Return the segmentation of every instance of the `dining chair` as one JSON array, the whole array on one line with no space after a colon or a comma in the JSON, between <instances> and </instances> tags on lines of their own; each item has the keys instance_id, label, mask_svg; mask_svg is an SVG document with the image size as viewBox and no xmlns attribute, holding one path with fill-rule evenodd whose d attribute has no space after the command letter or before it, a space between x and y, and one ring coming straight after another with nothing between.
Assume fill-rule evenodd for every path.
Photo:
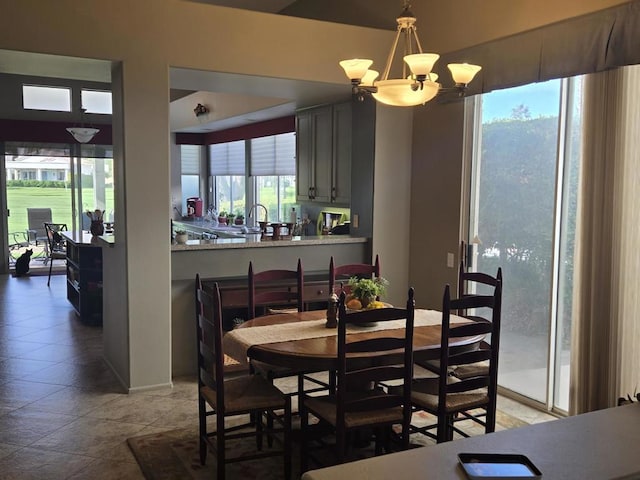
<instances>
[{"instance_id":1,"label":"dining chair","mask_svg":"<svg viewBox=\"0 0 640 480\"><path fill-rule=\"evenodd\" d=\"M47 286L50 286L50 278L52 273L53 261L56 260L66 260L67 256L65 239L61 236L60 232L67 231L67 225L63 223L44 223L46 242L47 240L46 249L46 257L45 261L49 263L49 272Z\"/></svg>"},{"instance_id":2,"label":"dining chair","mask_svg":"<svg viewBox=\"0 0 640 480\"><path fill-rule=\"evenodd\" d=\"M249 265L248 276L248 313L249 319L254 319L258 308L262 308L264 313L270 314L285 313L292 310L299 312L304 311L304 279L302 263L299 258L296 270L290 270L280 269L255 272L251 261ZM296 395L304 390L304 384L305 380L312 382L317 386L307 391L317 392L329 388L328 384L308 375L316 372L304 369L295 369L273 365L264 362L252 360L250 365L252 372L259 373L270 381L277 379L296 376L298 381L297 390L290 395Z\"/></svg>"},{"instance_id":3,"label":"dining chair","mask_svg":"<svg viewBox=\"0 0 640 480\"><path fill-rule=\"evenodd\" d=\"M462 260L459 267L458 284L458 299L471 294L495 294L495 289L499 283L502 290L503 283L502 270L500 266L495 277L482 272L469 272L465 270ZM487 361L469 365L465 365L453 368L452 373L459 378L471 377L477 374L479 370L483 370L488 371L489 366ZM491 322L491 314L487 314L477 309L472 312L465 310L459 311L458 314L474 321L480 321ZM492 341L499 341L500 330L492 332L490 336L480 344L480 348L490 348L487 344ZM494 305L494 310L497 306L499 312L501 312L501 305ZM501 302L501 296L497 301Z\"/></svg>"},{"instance_id":4,"label":"dining chair","mask_svg":"<svg viewBox=\"0 0 640 480\"><path fill-rule=\"evenodd\" d=\"M351 277L355 276L361 278L365 278L380 277L380 264L379 257L377 254L373 265L360 263L354 264L346 264L338 266L335 265L333 255L330 259L329 272L329 291L340 295L340 292L335 290L336 286L336 282L342 282L343 284L342 288L346 293L350 293L350 287L346 283Z\"/></svg>"},{"instance_id":5,"label":"dining chair","mask_svg":"<svg viewBox=\"0 0 640 480\"><path fill-rule=\"evenodd\" d=\"M322 423L330 426L335 434L335 452L338 463L343 463L347 457L349 444L347 436L354 430L373 429L376 437L376 455L381 454L384 446L389 447L389 433L393 425L401 425L400 449L409 448L409 433L411 414L411 387L413 360L414 290L410 288L406 308L386 308L366 310L350 313L346 312L344 291L340 293L337 345L337 385L335 393L323 396L302 396L300 409L302 437L301 456L302 471L307 470L311 456L310 448L314 427L309 425L309 413ZM371 324L398 321L392 330L384 330L368 335L350 339L346 329L352 328L363 334ZM378 386L379 382L398 382L401 388L397 393Z\"/></svg>"},{"instance_id":6,"label":"dining chair","mask_svg":"<svg viewBox=\"0 0 640 480\"><path fill-rule=\"evenodd\" d=\"M464 260L461 260L459 265L458 278L458 298L474 294L495 294L495 289L499 282L502 288L503 277L501 267L498 268L497 273L495 277L482 272L470 272L466 270ZM476 375L481 370L488 372L489 362L480 362L472 365L451 366L449 374L462 378ZM476 321L491 322L491 310L484 309L484 310L476 309L472 312L469 310L460 310L455 313L471 320ZM416 363L418 367L416 370L423 368L436 374L439 373L439 360L417 360ZM480 344L480 348L490 348L487 344L491 338L499 337L499 332L494 332L485 340ZM425 376L429 376L428 371ZM464 248L464 242L461 247Z\"/></svg>"},{"instance_id":7,"label":"dining chair","mask_svg":"<svg viewBox=\"0 0 640 480\"><path fill-rule=\"evenodd\" d=\"M195 277L195 301L197 336L199 438L199 453L201 465L205 465L208 447L212 449L216 455L218 480L225 480L225 464L279 455L283 455L285 479L291 479L291 403L289 398L260 376L246 374L225 379L222 339L223 334L219 285L215 282L210 293L204 290L199 275ZM256 451L227 457L227 440L256 436ZM264 434L270 439L282 433L282 448L262 451ZM230 426L226 426L226 418L249 414L248 421ZM215 415L215 430L209 432L207 419ZM284 411L284 415L279 415L277 411ZM264 426L264 418L270 419ZM274 422L277 422L277 427L273 429Z\"/></svg>"},{"instance_id":8,"label":"dining chair","mask_svg":"<svg viewBox=\"0 0 640 480\"><path fill-rule=\"evenodd\" d=\"M437 424L422 427L412 426L410 431L421 433L435 439L439 443L452 440L454 431L463 436L469 436L466 432L455 426L456 422L469 419L485 427L485 433L494 432L495 426L499 341L501 306L501 282L497 282L494 293L490 295L467 295L458 299L450 299L450 285L445 286L442 309L442 327L438 376L431 378L414 379L412 386L411 402L415 411L425 411L437 416ZM489 307L492 312L491 321L475 321L451 326L450 317L453 311ZM467 350L453 347L457 338L492 335L491 343L486 343L478 349ZM459 378L451 374L451 368L469 367L487 361L489 367L476 369L473 374ZM436 433L431 432L435 427Z\"/></svg>"}]
</instances>

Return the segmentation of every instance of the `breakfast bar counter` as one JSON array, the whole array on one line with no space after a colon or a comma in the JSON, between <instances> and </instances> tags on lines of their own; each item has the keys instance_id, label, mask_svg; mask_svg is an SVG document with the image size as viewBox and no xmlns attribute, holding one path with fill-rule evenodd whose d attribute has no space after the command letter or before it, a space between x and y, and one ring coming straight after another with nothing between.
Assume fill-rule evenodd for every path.
<instances>
[{"instance_id":1,"label":"breakfast bar counter","mask_svg":"<svg viewBox=\"0 0 640 480\"><path fill-rule=\"evenodd\" d=\"M275 269L295 270L300 258L305 274L305 282L309 282L307 300L325 301L328 296L326 287L317 285L328 283L329 262L332 256L337 265L353 263L367 263L371 261L371 242L368 238L343 235L307 236L276 240L263 240L258 235L247 235L243 238L224 238L201 240L188 240L186 244L171 244L172 293L172 375L196 374L196 364L194 314L194 280L197 272L205 282L217 281L234 290L234 305L243 307L239 294L246 291L246 280L250 261L256 271Z\"/></svg>"}]
</instances>

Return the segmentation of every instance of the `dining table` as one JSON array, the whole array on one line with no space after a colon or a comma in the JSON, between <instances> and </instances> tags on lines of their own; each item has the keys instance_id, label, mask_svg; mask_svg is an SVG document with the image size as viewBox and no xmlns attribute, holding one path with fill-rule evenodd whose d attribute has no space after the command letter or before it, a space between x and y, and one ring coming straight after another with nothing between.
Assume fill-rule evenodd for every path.
<instances>
[{"instance_id":1,"label":"dining table","mask_svg":"<svg viewBox=\"0 0 640 480\"><path fill-rule=\"evenodd\" d=\"M337 328L326 328L326 310L281 313L262 316L245 322L224 335L223 342L224 353L242 364L247 364L252 359L278 366L317 371L330 371L336 369L337 355ZM439 358L441 338L441 323L442 313L436 310L416 309L414 316L414 333L413 338L414 356L415 360L430 360ZM404 320L382 322L364 327L349 327L347 333L349 341L380 337L402 337L404 333ZM461 349L476 349L484 335L477 335L468 337L457 338L450 344L450 348ZM351 362L393 362L397 360L393 354L374 358L368 352L351 355ZM470 322L467 318L451 315L450 320L452 325Z\"/></svg>"}]
</instances>

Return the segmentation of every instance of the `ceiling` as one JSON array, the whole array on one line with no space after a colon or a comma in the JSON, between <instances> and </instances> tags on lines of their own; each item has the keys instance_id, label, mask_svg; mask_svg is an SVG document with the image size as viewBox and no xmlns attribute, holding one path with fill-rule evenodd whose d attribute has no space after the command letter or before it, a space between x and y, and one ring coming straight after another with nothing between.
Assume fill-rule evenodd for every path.
<instances>
[{"instance_id":1,"label":"ceiling","mask_svg":"<svg viewBox=\"0 0 640 480\"><path fill-rule=\"evenodd\" d=\"M200 133L221 130L251 123L294 114L295 109L349 99L350 89L347 82L343 85L309 81L302 81L173 68L170 72L170 121L171 131ZM38 76L110 83L111 62L99 60L0 50L0 73ZM306 0L188 0L199 2L271 13L280 13L302 16L294 7ZM353 16L362 21L362 25L373 26L358 4L366 0L342 0L351 4L359 13ZM323 20L333 20L325 17L332 14L333 9L327 8L314 11L311 7L311 18L319 18L318 11L324 16ZM209 113L196 117L194 109L198 103L208 106ZM389 1L395 8L399 0Z\"/></svg>"}]
</instances>

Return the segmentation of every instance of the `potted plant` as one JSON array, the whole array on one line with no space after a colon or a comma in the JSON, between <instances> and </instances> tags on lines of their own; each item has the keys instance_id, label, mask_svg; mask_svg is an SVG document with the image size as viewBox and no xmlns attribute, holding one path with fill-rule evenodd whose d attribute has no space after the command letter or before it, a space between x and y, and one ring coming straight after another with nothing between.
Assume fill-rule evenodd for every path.
<instances>
[{"instance_id":1,"label":"potted plant","mask_svg":"<svg viewBox=\"0 0 640 480\"><path fill-rule=\"evenodd\" d=\"M188 236L186 230L182 230L178 229L179 230L175 230L175 241L179 244L184 244L188 241Z\"/></svg>"},{"instance_id":2,"label":"potted plant","mask_svg":"<svg viewBox=\"0 0 640 480\"><path fill-rule=\"evenodd\" d=\"M221 225L226 225L227 223L227 212L223 210L221 210L218 214L218 223Z\"/></svg>"},{"instance_id":3,"label":"potted plant","mask_svg":"<svg viewBox=\"0 0 640 480\"><path fill-rule=\"evenodd\" d=\"M239 213L236 217L235 220L235 224L238 225L243 225L244 223L244 215Z\"/></svg>"},{"instance_id":4,"label":"potted plant","mask_svg":"<svg viewBox=\"0 0 640 480\"><path fill-rule=\"evenodd\" d=\"M236 215L233 213L228 213L227 216L227 224L229 225L233 225L235 220Z\"/></svg>"},{"instance_id":5,"label":"potted plant","mask_svg":"<svg viewBox=\"0 0 640 480\"><path fill-rule=\"evenodd\" d=\"M371 304L378 301L380 297L384 294L388 281L382 277L376 277L372 279L366 278L351 277L348 282L348 285L351 289L351 297L346 304L350 308L361 306L359 308L367 308ZM353 300L357 300L359 303L352 303L350 307L349 303ZM378 307L377 303L373 306ZM382 302L378 302L382 305Z\"/></svg>"}]
</instances>

